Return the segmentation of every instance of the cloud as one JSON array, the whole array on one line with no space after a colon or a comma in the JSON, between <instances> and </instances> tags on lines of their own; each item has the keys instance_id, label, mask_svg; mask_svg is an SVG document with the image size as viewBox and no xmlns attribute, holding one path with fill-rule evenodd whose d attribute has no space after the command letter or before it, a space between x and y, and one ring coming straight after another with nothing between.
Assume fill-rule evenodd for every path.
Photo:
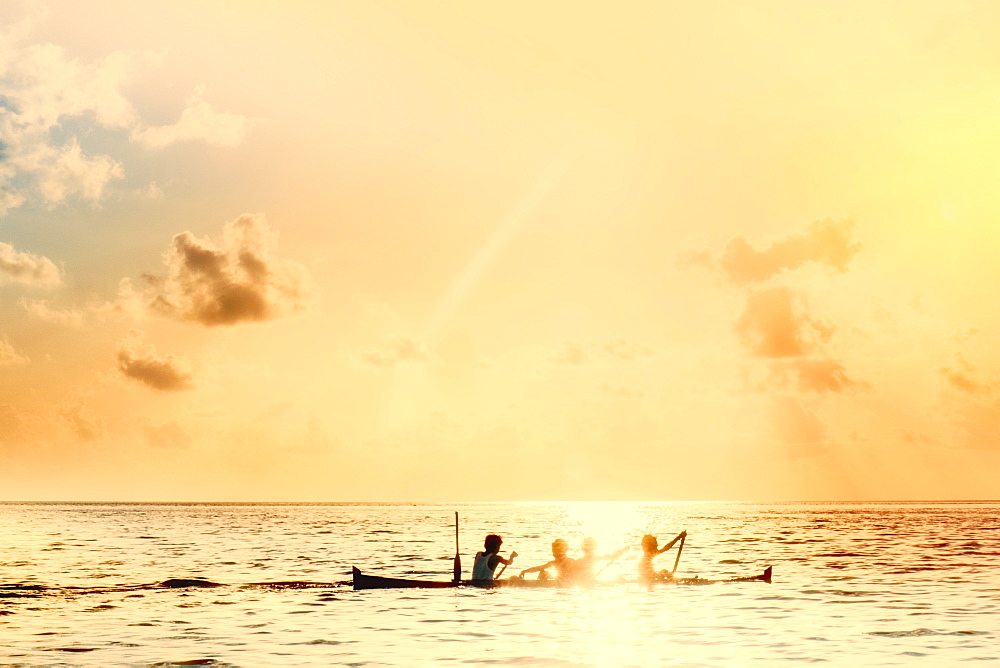
<instances>
[{"instance_id":1,"label":"cloud","mask_svg":"<svg viewBox=\"0 0 1000 668\"><path fill-rule=\"evenodd\" d=\"M158 425L145 418L142 422L142 429L149 445L157 448L174 449L185 449L190 448L193 442L193 437L174 421L170 421Z\"/></svg>"},{"instance_id":2,"label":"cloud","mask_svg":"<svg viewBox=\"0 0 1000 668\"><path fill-rule=\"evenodd\" d=\"M58 267L48 258L25 252L19 252L7 243L0 242L0 285L14 283L44 287L52 287L61 284L61 277Z\"/></svg>"},{"instance_id":3,"label":"cloud","mask_svg":"<svg viewBox=\"0 0 1000 668\"><path fill-rule=\"evenodd\" d=\"M255 122L235 113L218 111L204 100L204 87L196 88L176 124L159 127L146 126L124 91L139 71L159 61L158 55L148 52L116 52L88 62L73 57L57 44L30 44L31 19L0 32L0 215L25 203L31 196L50 206L73 196L97 202L104 197L108 184L125 176L122 164L110 156L88 153L81 146L79 137L97 127L128 132L133 140L148 148L160 148L175 142L197 140L220 146L238 145Z\"/></svg>"},{"instance_id":4,"label":"cloud","mask_svg":"<svg viewBox=\"0 0 1000 668\"><path fill-rule=\"evenodd\" d=\"M47 301L43 300L29 300L23 299L19 302L27 311L42 320L46 322L68 327L81 327L84 322L84 316L80 311L74 310L59 310L50 308Z\"/></svg>"},{"instance_id":5,"label":"cloud","mask_svg":"<svg viewBox=\"0 0 1000 668\"><path fill-rule=\"evenodd\" d=\"M388 368L393 367L402 362L426 362L429 357L422 343L414 338L399 336L380 349L367 351L361 354L361 359L371 365Z\"/></svg>"},{"instance_id":6,"label":"cloud","mask_svg":"<svg viewBox=\"0 0 1000 668\"><path fill-rule=\"evenodd\" d=\"M988 393L993 389L994 385L976 380L974 376L975 372L974 368L961 353L955 353L955 366L945 365L939 368L939 373L941 373L951 387L967 394L979 395Z\"/></svg>"},{"instance_id":7,"label":"cloud","mask_svg":"<svg viewBox=\"0 0 1000 668\"><path fill-rule=\"evenodd\" d=\"M187 100L186 106L176 124L164 126L139 128L132 132L132 138L148 148L158 149L180 141L202 140L210 144L222 147L232 147L240 144L256 121L235 113L218 111L204 100L204 86L199 86Z\"/></svg>"},{"instance_id":8,"label":"cloud","mask_svg":"<svg viewBox=\"0 0 1000 668\"><path fill-rule=\"evenodd\" d=\"M65 409L61 412L61 416L69 423L75 433L81 440L88 441L96 440L104 436L106 429L104 423L98 418L92 416L83 401L80 401L75 404Z\"/></svg>"},{"instance_id":9,"label":"cloud","mask_svg":"<svg viewBox=\"0 0 1000 668\"><path fill-rule=\"evenodd\" d=\"M173 355L159 356L153 346L143 344L142 340L144 333L133 329L128 339L118 346L116 357L118 370L126 377L159 391L179 391L194 388L193 376L187 369L187 364Z\"/></svg>"},{"instance_id":10,"label":"cloud","mask_svg":"<svg viewBox=\"0 0 1000 668\"><path fill-rule=\"evenodd\" d=\"M831 359L796 358L770 361L768 368L769 374L767 378L754 386L763 390L782 390L792 386L803 392L824 393L841 393L849 390L869 387L867 383L855 380L848 376L846 369L841 363Z\"/></svg>"},{"instance_id":11,"label":"cloud","mask_svg":"<svg viewBox=\"0 0 1000 668\"><path fill-rule=\"evenodd\" d=\"M797 371L799 387L802 390L817 392L842 392L849 388L859 386L858 382L848 377L845 367L838 362L828 359L803 359L793 361L793 368Z\"/></svg>"},{"instance_id":12,"label":"cloud","mask_svg":"<svg viewBox=\"0 0 1000 668\"><path fill-rule=\"evenodd\" d=\"M151 303L153 309L169 316L207 326L232 325L242 322L270 320L288 311L304 308L309 277L305 268L297 263L272 257L269 249L274 236L262 214L246 214L225 225L222 243L218 245L207 239L199 239L187 231L176 235L165 257L168 273L159 285L154 287L157 293Z\"/></svg>"},{"instance_id":13,"label":"cloud","mask_svg":"<svg viewBox=\"0 0 1000 668\"><path fill-rule=\"evenodd\" d=\"M0 168L0 214L25 202L25 181L31 181L43 203L54 204L74 194L90 200L100 199L109 181L123 177L121 165L110 157L102 155L89 156L84 153L76 137L56 130L65 130L65 119L88 117L105 128L126 128L138 121L134 109L120 91L143 56L137 54L117 53L92 63L83 63L68 56L63 48L52 44L23 44L26 31L23 26L3 34L0 44L5 53L0 80L0 143L3 147L3 159Z\"/></svg>"},{"instance_id":14,"label":"cloud","mask_svg":"<svg viewBox=\"0 0 1000 668\"><path fill-rule=\"evenodd\" d=\"M809 317L800 301L796 301L795 295L790 289L783 287L774 287L753 292L748 295L745 308L733 327L741 341L757 356L767 358L803 357L816 343L828 340L834 331L833 327Z\"/></svg>"},{"instance_id":15,"label":"cloud","mask_svg":"<svg viewBox=\"0 0 1000 668\"><path fill-rule=\"evenodd\" d=\"M29 364L30 362L29 358L18 354L11 345L0 339L0 367L9 366L19 366Z\"/></svg>"},{"instance_id":16,"label":"cloud","mask_svg":"<svg viewBox=\"0 0 1000 668\"><path fill-rule=\"evenodd\" d=\"M20 171L35 174L36 184L43 201L50 204L58 203L74 195L93 201L101 200L105 188L110 181L124 177L122 165L107 156L86 157L74 136L61 146L55 146L39 143L30 148L23 148L17 158L17 166Z\"/></svg>"},{"instance_id":17,"label":"cloud","mask_svg":"<svg viewBox=\"0 0 1000 668\"><path fill-rule=\"evenodd\" d=\"M783 271L795 269L808 262L816 262L841 272L845 272L850 261L861 248L861 244L852 240L854 228L854 221L846 220L823 219L811 223L805 232L778 241L761 251L756 251L744 237L737 237L730 240L718 260L719 265L731 282L741 284L761 282ZM696 262L698 256L693 256L692 262Z\"/></svg>"},{"instance_id":18,"label":"cloud","mask_svg":"<svg viewBox=\"0 0 1000 668\"><path fill-rule=\"evenodd\" d=\"M115 300L108 302L93 302L87 305L87 311L95 314L102 319L123 319L128 321L137 322L145 318L149 310L147 302L149 297L136 289L130 278L122 278L119 283ZM154 280L154 284L159 283Z\"/></svg>"}]
</instances>

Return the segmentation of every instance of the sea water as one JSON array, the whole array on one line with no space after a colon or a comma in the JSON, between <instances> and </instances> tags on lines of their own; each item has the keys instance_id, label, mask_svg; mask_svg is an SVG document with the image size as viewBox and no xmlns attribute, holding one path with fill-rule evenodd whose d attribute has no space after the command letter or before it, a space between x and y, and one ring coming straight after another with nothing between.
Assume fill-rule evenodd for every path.
<instances>
[{"instance_id":1,"label":"sea water","mask_svg":"<svg viewBox=\"0 0 1000 668\"><path fill-rule=\"evenodd\" d=\"M0 665L164 666L169 665L287 665L766 666L802 663L933 666L1000 663L1000 502L868 504L627 503L410 505L0 504ZM459 547L466 578L485 534L498 532L518 557L505 576L549 560L552 539L567 538L576 554L584 536L596 537L603 553L634 546L600 574L606 580L633 578L641 535L652 532L664 543L682 529L688 530L677 575L719 578L756 574L773 565L774 581L694 586L641 586L628 583L584 589L466 589L353 591L349 584L352 565L376 575L449 580L455 554L455 511L460 515ZM214 587L163 587L169 579L199 580ZM658 557L657 567L673 568L677 548Z\"/></svg>"}]
</instances>

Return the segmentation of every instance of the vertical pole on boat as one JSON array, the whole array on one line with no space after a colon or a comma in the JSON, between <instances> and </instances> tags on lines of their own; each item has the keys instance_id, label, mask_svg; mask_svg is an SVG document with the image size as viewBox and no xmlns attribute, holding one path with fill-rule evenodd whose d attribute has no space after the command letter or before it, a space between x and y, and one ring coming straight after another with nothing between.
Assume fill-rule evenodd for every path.
<instances>
[{"instance_id":1,"label":"vertical pole on boat","mask_svg":"<svg viewBox=\"0 0 1000 668\"><path fill-rule=\"evenodd\" d=\"M455 531L456 553L454 561L453 578L456 583L460 582L462 569L459 548L459 532L458 513L456 510L455 515Z\"/></svg>"},{"instance_id":2,"label":"vertical pole on boat","mask_svg":"<svg viewBox=\"0 0 1000 668\"><path fill-rule=\"evenodd\" d=\"M679 545L674 567L670 574L672 577L677 570L679 562L686 537L686 535L681 537L680 545Z\"/></svg>"}]
</instances>

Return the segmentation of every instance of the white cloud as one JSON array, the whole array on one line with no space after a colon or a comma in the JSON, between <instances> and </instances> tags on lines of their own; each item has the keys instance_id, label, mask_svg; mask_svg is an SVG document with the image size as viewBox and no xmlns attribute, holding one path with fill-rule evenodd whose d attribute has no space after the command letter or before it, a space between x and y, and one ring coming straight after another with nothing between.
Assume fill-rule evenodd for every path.
<instances>
[{"instance_id":1,"label":"white cloud","mask_svg":"<svg viewBox=\"0 0 1000 668\"><path fill-rule=\"evenodd\" d=\"M15 188L14 179L30 181L42 202L52 205L74 194L92 200L100 199L107 183L122 176L121 164L106 155L85 155L76 137L71 136L59 144L53 137L53 129L61 128L65 119L91 116L99 125L110 128L124 128L136 123L136 114L131 104L120 92L138 57L134 54L115 54L95 63L82 63L69 57L61 47L51 44L22 45L23 35L8 32L0 39L5 53L0 72L0 141L3 147L3 160L0 165L0 214L26 201L25 185Z\"/></svg>"},{"instance_id":2,"label":"white cloud","mask_svg":"<svg viewBox=\"0 0 1000 668\"><path fill-rule=\"evenodd\" d=\"M122 278L119 283L116 298L111 302L95 302L88 304L87 310L96 314L99 318L113 320L122 319L133 322L138 322L144 320L148 312L146 298L141 291L136 290L130 278Z\"/></svg>"},{"instance_id":3,"label":"white cloud","mask_svg":"<svg viewBox=\"0 0 1000 668\"><path fill-rule=\"evenodd\" d=\"M186 106L177 122L171 125L152 127L139 127L132 131L132 138L148 148L160 149L174 143L183 141L202 140L209 144L224 147L232 147L240 144L256 121L235 113L218 111L210 104L204 100L204 86L199 86L187 100Z\"/></svg>"},{"instance_id":4,"label":"white cloud","mask_svg":"<svg viewBox=\"0 0 1000 668\"><path fill-rule=\"evenodd\" d=\"M84 154L76 138L70 138L63 146L55 146L39 143L31 147L23 147L18 159L18 165L22 171L33 173L36 177L37 188L44 201L50 204L58 203L73 195L96 202L103 197L105 187L111 181L125 176L121 164L104 155L89 157Z\"/></svg>"},{"instance_id":5,"label":"white cloud","mask_svg":"<svg viewBox=\"0 0 1000 668\"><path fill-rule=\"evenodd\" d=\"M12 346L4 341L0 340L0 367L7 366L18 366L27 364L31 361L25 356L18 354Z\"/></svg>"},{"instance_id":6,"label":"white cloud","mask_svg":"<svg viewBox=\"0 0 1000 668\"><path fill-rule=\"evenodd\" d=\"M218 146L235 146L243 140L254 121L235 113L217 110L204 99L204 87L197 87L176 124L153 128L145 124L123 90L139 71L156 63L158 56L150 52L116 52L88 63L73 57L59 44L30 44L31 21L26 21L0 32L0 216L34 198L50 206L73 196L96 202L103 198L110 183L125 176L122 164L110 156L86 152L66 121L74 118L103 128L126 131L136 141L149 148L159 148L178 141L200 140Z\"/></svg>"},{"instance_id":7,"label":"white cloud","mask_svg":"<svg viewBox=\"0 0 1000 668\"><path fill-rule=\"evenodd\" d=\"M48 322L68 327L78 327L82 326L84 322L84 318L81 312L74 310L59 310L51 308L46 300L30 300L22 299L20 303L27 311L42 320Z\"/></svg>"},{"instance_id":8,"label":"white cloud","mask_svg":"<svg viewBox=\"0 0 1000 668\"><path fill-rule=\"evenodd\" d=\"M7 243L0 242L0 285L11 283L49 287L58 286L61 282L59 268L48 258L25 252L19 252Z\"/></svg>"}]
</instances>

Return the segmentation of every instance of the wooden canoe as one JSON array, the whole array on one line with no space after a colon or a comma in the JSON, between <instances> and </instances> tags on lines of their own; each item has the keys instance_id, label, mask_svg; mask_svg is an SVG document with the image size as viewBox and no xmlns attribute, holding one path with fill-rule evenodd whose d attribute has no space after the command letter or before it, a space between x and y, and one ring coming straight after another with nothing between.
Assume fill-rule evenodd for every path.
<instances>
[{"instance_id":1,"label":"wooden canoe","mask_svg":"<svg viewBox=\"0 0 1000 668\"><path fill-rule=\"evenodd\" d=\"M527 580L515 577L499 580L463 580L458 582L450 581L423 580L381 577L363 573L355 566L352 571L353 579L353 589L358 590L408 588L442 588L471 587L488 589L513 587L520 588L553 588L570 586L556 580ZM686 578L658 581L655 584L700 585L746 582L762 582L771 583L772 569L769 565L762 574L752 576L723 579ZM596 582L600 585L615 584L624 584L625 581Z\"/></svg>"}]
</instances>

